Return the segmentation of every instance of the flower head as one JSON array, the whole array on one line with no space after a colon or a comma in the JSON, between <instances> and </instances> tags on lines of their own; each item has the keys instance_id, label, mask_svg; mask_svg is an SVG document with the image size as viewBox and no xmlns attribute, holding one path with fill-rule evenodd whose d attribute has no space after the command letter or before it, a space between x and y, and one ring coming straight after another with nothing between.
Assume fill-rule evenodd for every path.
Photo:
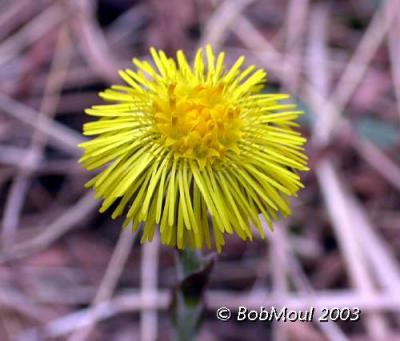
<instances>
[{"instance_id":1,"label":"flower head","mask_svg":"<svg viewBox=\"0 0 400 341\"><path fill-rule=\"evenodd\" d=\"M218 252L224 244L224 233L236 234L243 239L253 239L251 225L255 226L263 238L264 234L259 218L260 212L270 226L278 213L290 215L288 197L295 195L302 186L298 172L307 170L307 159L303 152L304 137L292 129L298 125L294 121L302 112L297 110L295 105L280 102L288 95L262 93L266 77L265 71L251 66L241 70L245 58L241 57L229 68L225 68L223 51L216 56L209 45L205 50L199 49L191 66L182 51L178 51L176 61L170 58L162 51L150 50L155 67L148 62L132 59L137 71L126 69L119 74L126 84L114 86L99 95L112 104L95 106L86 110L87 115L97 116L99 120L84 124L84 134L97 137L80 145L85 151L80 161L87 170L102 168L101 172L87 183L87 187L93 187L98 197L104 199L100 212L104 211L114 204L113 218L125 214L124 227L131 223L135 231L142 222L144 226L142 241L151 240L158 225L162 243L181 248L187 246L201 248L205 245L210 248L214 239Z\"/></svg>"}]
</instances>

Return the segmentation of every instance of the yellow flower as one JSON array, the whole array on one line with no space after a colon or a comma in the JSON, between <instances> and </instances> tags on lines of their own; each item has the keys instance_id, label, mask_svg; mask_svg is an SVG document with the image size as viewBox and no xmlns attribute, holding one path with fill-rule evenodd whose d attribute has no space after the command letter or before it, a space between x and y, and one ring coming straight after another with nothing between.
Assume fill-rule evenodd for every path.
<instances>
[{"instance_id":1,"label":"yellow flower","mask_svg":"<svg viewBox=\"0 0 400 341\"><path fill-rule=\"evenodd\" d=\"M193 248L211 247L213 239L218 252L223 248L225 233L234 233L244 240L253 238L251 226L255 226L263 238L264 234L259 218L260 212L271 227L271 220L277 219L279 211L284 216L291 214L287 199L303 187L298 172L307 170L307 158L303 152L304 138L292 128L298 126L294 121L302 112L297 110L295 105L279 102L289 95L262 93L266 77L265 71L251 66L241 70L245 57L240 57L231 68L225 68L223 52L215 56L211 47L207 45L204 55L202 48L197 51L193 65L189 64L183 52L178 50L176 61L170 58L162 51L150 50L155 67L148 62L132 59L137 70L119 71L126 85L113 86L99 95L113 104L94 106L85 112L96 117L100 120L84 124L84 135L97 136L92 140L81 144L84 154L80 161L87 170L102 169L86 186L94 188L98 198L105 199L99 211L104 211L114 204L113 218L125 214L124 227L132 223L132 229L136 230L141 222L144 226L142 241L151 240L158 225L162 243L182 249L186 246Z\"/></svg>"}]
</instances>

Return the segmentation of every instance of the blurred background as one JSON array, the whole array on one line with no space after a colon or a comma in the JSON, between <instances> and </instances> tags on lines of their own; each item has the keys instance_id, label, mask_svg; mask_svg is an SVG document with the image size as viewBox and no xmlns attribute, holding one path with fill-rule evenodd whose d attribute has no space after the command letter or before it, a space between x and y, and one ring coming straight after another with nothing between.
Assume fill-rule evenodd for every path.
<instances>
[{"instance_id":1,"label":"blurred background","mask_svg":"<svg viewBox=\"0 0 400 341\"><path fill-rule=\"evenodd\" d=\"M216 261L204 299L206 311L198 340L390 340L400 340L400 133L400 5L398 0L134 0L0 0L0 340L172 340L173 330L169 321L171 292L176 284L174 250L160 246L158 241L142 246L135 235L121 229L121 223L97 212L98 204L83 186L90 176L76 164L81 152L76 146L82 140L81 127L89 118L83 114L84 108L100 102L97 92L113 83L119 83L116 70L130 66L131 57L147 58L149 46L165 49L170 55L182 47L191 57L196 48L210 42L218 50L226 50L229 64L240 55L246 56L247 62L267 69L270 92L289 92L305 113L301 119L301 130L310 139L306 147L312 171L303 175L305 188L293 202L293 216L279 222L266 240L245 243L235 238L228 238L224 251ZM302 323L224 322L216 320L215 311L220 306L236 308L240 305L255 308L274 305L298 309L329 307L358 307L362 313L359 322Z\"/></svg>"}]
</instances>

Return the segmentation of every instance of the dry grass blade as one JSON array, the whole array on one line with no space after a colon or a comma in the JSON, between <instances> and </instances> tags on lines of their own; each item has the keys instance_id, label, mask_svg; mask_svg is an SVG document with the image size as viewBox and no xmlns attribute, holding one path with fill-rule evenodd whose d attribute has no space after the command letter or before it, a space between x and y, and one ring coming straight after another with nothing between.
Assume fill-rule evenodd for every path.
<instances>
[{"instance_id":1,"label":"dry grass blade","mask_svg":"<svg viewBox=\"0 0 400 341\"><path fill-rule=\"evenodd\" d=\"M19 221L20 214L23 206L25 196L29 187L31 174L29 172L30 169L35 169L41 161L47 138L42 132L36 128L33 131L30 147L29 145L24 162L25 166L17 172L12 185L6 202L4 215L2 221L2 240L6 243L13 243ZM40 112L37 118L37 128L45 124L45 120L52 119L56 111L60 92L67 72L70 56L70 42L68 32L62 27L55 49L55 52L50 71L44 92L44 98L41 104ZM48 93L57 93L52 97L48 97Z\"/></svg>"},{"instance_id":2,"label":"dry grass blade","mask_svg":"<svg viewBox=\"0 0 400 341\"><path fill-rule=\"evenodd\" d=\"M389 55L390 59L393 82L397 105L397 110L400 119L400 58L399 60L400 52L400 43L398 35L398 32L400 32L400 11L398 11L397 15L394 19L394 22L390 29L388 36L388 41ZM387 6L388 11L393 11L395 6L398 1L390 1L390 6Z\"/></svg>"},{"instance_id":3,"label":"dry grass blade","mask_svg":"<svg viewBox=\"0 0 400 341\"><path fill-rule=\"evenodd\" d=\"M140 292L119 295L109 300L99 303L97 307L93 307L77 311L70 314L54 320L46 324L43 333L47 337L57 337L64 336L76 330L90 326L93 320L100 321L110 318L125 312L132 312L152 309L153 310L165 309L168 307L170 300L170 296L168 292L159 290L156 295L144 301L141 299L142 295Z\"/></svg>"},{"instance_id":4,"label":"dry grass blade","mask_svg":"<svg viewBox=\"0 0 400 341\"><path fill-rule=\"evenodd\" d=\"M206 305L207 309L214 312L219 307L224 306L234 310L243 305L250 309L259 309L261 301L263 306L287 306L295 310L308 309L313 305L316 309L337 307L344 306L355 306L366 312L373 311L386 310L396 312L400 312L400 298L387 294L377 294L373 296L366 297L352 291L337 291L321 292L314 297L308 293L303 293L291 294L281 298L277 301L275 297L268 292L264 291L259 291L251 295L247 293L243 294L221 291L209 290L205 295ZM118 295L111 299L100 303L97 308L83 309L57 319L52 320L45 325L43 333L46 337L59 337L64 336L78 329L83 328L89 325L93 314L97 322L108 319L124 313L151 309L166 310L170 303L170 292L163 290L159 290L155 296L148 300L144 301L141 300L141 293L136 291Z\"/></svg>"},{"instance_id":5,"label":"dry grass blade","mask_svg":"<svg viewBox=\"0 0 400 341\"><path fill-rule=\"evenodd\" d=\"M56 25L60 23L62 17L59 5L56 3L41 13L16 33L0 44L0 66L14 58L24 47L28 46L36 41L44 34L55 27Z\"/></svg>"},{"instance_id":6,"label":"dry grass blade","mask_svg":"<svg viewBox=\"0 0 400 341\"><path fill-rule=\"evenodd\" d=\"M298 260L294 255L292 245L290 245L285 229L286 226L277 225L277 227L273 234L267 228L267 223L263 222L265 232L269 234L273 241L274 248L276 249L276 258L286 262L289 276L291 277L296 288L300 292L304 292L310 295L309 301L310 307L316 306L314 300L317 300L319 295L312 287ZM318 323L318 321L314 321L323 332L328 339L334 341L344 341L348 339L338 326L330 320L328 323ZM284 300L288 293L287 294L276 299L277 302Z\"/></svg>"},{"instance_id":7,"label":"dry grass blade","mask_svg":"<svg viewBox=\"0 0 400 341\"><path fill-rule=\"evenodd\" d=\"M377 10L355 51L345 69L331 97L332 103L333 101L338 109L336 113L340 113L350 100L356 88L362 79L373 57L388 31L392 25L399 9L399 1L395 0L391 0L383 2L383 9ZM334 123L337 119L334 115L331 119Z\"/></svg>"},{"instance_id":8,"label":"dry grass blade","mask_svg":"<svg viewBox=\"0 0 400 341\"><path fill-rule=\"evenodd\" d=\"M77 157L81 155L81 151L76 146L84 140L80 134L64 125L44 117L40 126L36 119L39 114L29 107L5 95L0 93L0 110L4 113L20 121L26 125L33 127L47 135L52 143L58 148L72 155Z\"/></svg>"},{"instance_id":9,"label":"dry grass blade","mask_svg":"<svg viewBox=\"0 0 400 341\"><path fill-rule=\"evenodd\" d=\"M376 229L370 222L362 206L352 197L348 197L349 210L353 213L353 223L359 230L359 239L364 248L364 255L368 260L372 267L372 269L376 276L378 283L385 289L396 294L400 291L400 268L395 256L391 251L387 242L377 234Z\"/></svg>"},{"instance_id":10,"label":"dry grass blade","mask_svg":"<svg viewBox=\"0 0 400 341\"><path fill-rule=\"evenodd\" d=\"M322 160L317 166L315 170L328 211L329 215L342 251L343 256L348 268L348 273L353 284L362 295L369 296L375 294L375 288L369 273L367 265L360 246L357 242L356 233L352 224L352 218L347 205L347 195L343 190L337 176L335 168L330 160ZM380 339L386 337L387 333L387 326L382 316L374 314L367 316L366 327L372 337ZM327 25L327 21L319 20L311 21L311 25L315 25L312 30L314 37L310 40L311 44L318 44L320 47L311 49L310 53L317 53L326 49L326 39L324 27ZM312 79L314 84L321 84L320 93L328 89L327 81L328 77L320 75L328 75L328 70L323 68L323 64L319 64L309 69L310 79ZM333 122L329 120L324 122L318 121L314 130L316 132L321 129L327 128L321 123ZM311 99L310 103L313 107L315 113L320 113L326 115ZM314 17L327 19L326 13L321 14L317 13ZM328 52L321 52L326 56ZM318 7L317 10L326 10ZM314 139L315 143L321 142Z\"/></svg>"},{"instance_id":11,"label":"dry grass blade","mask_svg":"<svg viewBox=\"0 0 400 341\"><path fill-rule=\"evenodd\" d=\"M282 252L282 248L283 246L278 234L274 233L270 233L271 241L271 250L269 254L269 262L272 269L273 287L273 295L276 296L278 302L279 301L289 293L289 285L287 277L288 273L288 262L286 252ZM273 340L279 341L283 341L288 339L288 330L287 325L283 323L275 322L273 328ZM282 226L275 226L278 231ZM263 228L267 231L269 229Z\"/></svg>"},{"instance_id":12,"label":"dry grass blade","mask_svg":"<svg viewBox=\"0 0 400 341\"><path fill-rule=\"evenodd\" d=\"M40 234L27 238L27 240L17 244L11 245L11 247L3 250L0 254L0 262L4 262L22 258L49 246L68 231L79 223L88 218L91 212L95 211L100 204L93 199L93 193L89 191L81 197L77 203L68 209L53 222L48 225Z\"/></svg>"},{"instance_id":13,"label":"dry grass blade","mask_svg":"<svg viewBox=\"0 0 400 341\"><path fill-rule=\"evenodd\" d=\"M86 59L87 65L95 71L98 76L109 82L114 82L117 78L117 70L121 68L109 49L106 41L94 17L94 4L95 3L83 0L74 0L67 3L71 11L77 14L71 22L71 28L80 44L81 51Z\"/></svg>"},{"instance_id":14,"label":"dry grass blade","mask_svg":"<svg viewBox=\"0 0 400 341\"><path fill-rule=\"evenodd\" d=\"M32 13L32 2L29 0L19 0L21 1L14 2L7 6L7 4L4 4L4 8L1 8L2 13L0 15L0 41L6 37L20 24L26 19L24 13L28 12L27 16Z\"/></svg>"},{"instance_id":15,"label":"dry grass blade","mask_svg":"<svg viewBox=\"0 0 400 341\"><path fill-rule=\"evenodd\" d=\"M348 273L353 284L360 293L367 298L376 294L376 290L369 272L365 257L363 257L363 251L357 239L357 235L354 229L352 215L347 204L347 195L343 190L341 186L335 169L332 163L328 160L324 160L318 166L316 172L333 227L340 245L343 256L348 268ZM374 339L382 339L387 336L387 327L383 316L372 314L367 317L366 327Z\"/></svg>"},{"instance_id":16,"label":"dry grass blade","mask_svg":"<svg viewBox=\"0 0 400 341\"><path fill-rule=\"evenodd\" d=\"M27 155L25 154L27 154L25 149L16 147L6 146L1 145L0 148L0 163L7 165L17 166L18 167L23 167L25 163L24 161Z\"/></svg>"},{"instance_id":17,"label":"dry grass blade","mask_svg":"<svg viewBox=\"0 0 400 341\"><path fill-rule=\"evenodd\" d=\"M97 321L97 312L101 307L102 303L110 299L118 283L120 277L123 271L134 241L137 235L133 233L129 228L121 230L120 236L116 245L113 253L97 292L91 306L92 306L91 311L85 319L85 327L83 330L79 330L68 338L69 341L81 341L89 339L90 334Z\"/></svg>"},{"instance_id":18,"label":"dry grass blade","mask_svg":"<svg viewBox=\"0 0 400 341\"><path fill-rule=\"evenodd\" d=\"M318 145L321 149L329 143L331 136L331 129L335 127L335 132L339 135L344 132L345 134L351 127L350 122L339 113L337 108L332 101L328 100L323 95L324 89L321 88L321 75L318 75L319 81L310 83L304 80L304 94L300 92L299 96L304 102L312 101L317 107L317 111L325 114L314 118L320 122L314 126L319 128L313 132L312 139L318 139ZM282 59L282 55L259 33L252 23L248 21L245 17L241 16L236 21L236 25L232 28L237 37L244 43L265 66L272 66ZM398 175L400 172L400 168L381 151L377 148L370 149L366 154L361 146L366 145L371 146L371 143L361 137L357 137L359 141L355 143L360 152L360 156L385 178L390 183L398 189ZM323 67L325 62L328 58L321 55L321 58L313 56L311 62L313 67ZM276 68L270 67L269 69L274 72L276 76L284 82L280 68ZM370 157L372 153L388 167L380 167L378 163ZM333 113L338 119L333 126L328 122L331 118ZM251 36L251 39L246 38ZM317 90L316 86L320 87Z\"/></svg>"},{"instance_id":19,"label":"dry grass blade","mask_svg":"<svg viewBox=\"0 0 400 341\"><path fill-rule=\"evenodd\" d=\"M296 93L299 86L300 76L300 68L302 60L301 47L302 47L306 29L307 17L308 14L309 0L291 0L289 3L287 13L287 23L286 27L287 29L285 45L285 59L283 63L283 76L285 79L285 83L291 93Z\"/></svg>"},{"instance_id":20,"label":"dry grass blade","mask_svg":"<svg viewBox=\"0 0 400 341\"><path fill-rule=\"evenodd\" d=\"M44 308L40 307L28 297L22 295L16 291L2 287L0 290L0 300L1 310L8 309L12 310L35 321L44 322L53 316L52 315L49 310ZM1 311L0 312L1 317Z\"/></svg>"},{"instance_id":21,"label":"dry grass blade","mask_svg":"<svg viewBox=\"0 0 400 341\"><path fill-rule=\"evenodd\" d=\"M400 191L400 167L390 159L383 154L381 150L369 141L358 137L358 139L354 139L353 144L356 149L361 156L378 172L386 179L390 182L390 184L396 188Z\"/></svg>"},{"instance_id":22,"label":"dry grass blade","mask_svg":"<svg viewBox=\"0 0 400 341\"><path fill-rule=\"evenodd\" d=\"M251 4L255 0L224 0L218 7L214 12L212 16L208 19L207 24L205 28L199 45L202 46L208 43L216 47L220 44L224 36L224 35L240 14L246 7Z\"/></svg>"}]
</instances>

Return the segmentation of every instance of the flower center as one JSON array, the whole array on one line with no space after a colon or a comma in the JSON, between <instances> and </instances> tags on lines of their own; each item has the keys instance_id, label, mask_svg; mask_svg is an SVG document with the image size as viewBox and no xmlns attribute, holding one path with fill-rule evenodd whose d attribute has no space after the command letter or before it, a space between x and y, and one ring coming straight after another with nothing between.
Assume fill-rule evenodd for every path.
<instances>
[{"instance_id":1,"label":"flower center","mask_svg":"<svg viewBox=\"0 0 400 341\"><path fill-rule=\"evenodd\" d=\"M214 85L198 85L194 87L179 83L171 85L158 97L153 101L153 107L155 114L155 123L162 136L163 143L181 156L196 159L204 163L206 160L221 159L229 149L238 153L237 142L240 137L240 130L242 123L240 117L240 109L231 102L224 94L224 84Z\"/></svg>"}]
</instances>

